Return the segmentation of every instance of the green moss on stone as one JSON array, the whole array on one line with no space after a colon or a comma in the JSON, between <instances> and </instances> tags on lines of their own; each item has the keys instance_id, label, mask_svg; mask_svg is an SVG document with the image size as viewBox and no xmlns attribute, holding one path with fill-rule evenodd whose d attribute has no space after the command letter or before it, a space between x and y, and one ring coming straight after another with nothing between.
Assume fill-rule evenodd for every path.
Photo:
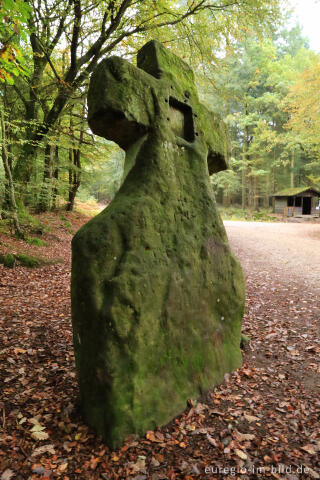
<instances>
[{"instance_id":1,"label":"green moss on stone","mask_svg":"<svg viewBox=\"0 0 320 480\"><path fill-rule=\"evenodd\" d=\"M225 230L217 210L208 173L208 155L218 169L225 168L227 149L221 122L200 105L191 77L185 82L164 74L158 79L120 59L111 58L100 63L93 75L89 90L89 122L94 132L119 142L126 150L126 178L112 203L78 232L72 241L72 308L75 357L79 380L81 404L84 419L113 447L118 447L128 434L142 434L147 430L166 423L185 408L188 398L195 398L222 381L225 374L241 365L240 338L245 292L242 270L229 248ZM173 73L177 70L189 72L184 63L157 44L147 47L157 51L155 65L162 66L162 74L171 64ZM180 109L188 123L192 117L193 141L184 137L186 131L182 128L180 137L169 119L175 118L174 108ZM208 129L218 130L211 134Z\"/></svg>"}]
</instances>

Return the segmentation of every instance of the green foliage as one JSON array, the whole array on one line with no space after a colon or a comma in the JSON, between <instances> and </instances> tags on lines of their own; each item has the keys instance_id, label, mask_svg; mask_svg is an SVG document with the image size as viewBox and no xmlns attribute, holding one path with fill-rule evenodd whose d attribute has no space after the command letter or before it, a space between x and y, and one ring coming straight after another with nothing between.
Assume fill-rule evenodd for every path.
<instances>
[{"instance_id":1,"label":"green foliage","mask_svg":"<svg viewBox=\"0 0 320 480\"><path fill-rule=\"evenodd\" d=\"M86 112L87 79L97 62L105 56L116 55L130 59L147 39L154 38L164 42L165 46L194 66L206 101L212 109L220 111L228 119L234 140L233 156L236 161L232 168L236 175L221 175L216 188L226 198L238 198L242 189L241 172L248 167L248 184L256 178L263 185L267 183L266 165L270 163L270 155L278 153L271 146L275 129L270 123L284 124L286 115L279 108L279 102L286 93L299 64L304 65L306 60L300 50L307 44L297 30L279 35L274 32L282 17L280 0L241 0L231 3L220 0L181 2L170 0L135 2L107 1L95 2L81 1L81 11L76 13L67 0L58 1L53 11L45 7L45 2L4 0L1 4L7 19L1 23L1 37L5 38L2 65L6 78L2 96L7 114L8 150L17 196L35 212L53 209L70 202L76 194L83 201L95 199L106 204L113 198L122 181L123 153L115 145L92 136L85 120ZM249 151L243 151L243 132L246 128L253 137ZM288 162L291 150L282 147L281 154L271 164ZM261 40L268 32L273 35L274 41ZM105 32L112 31L112 35L102 36L103 18L105 22ZM0 187L0 200L5 198L4 183ZM75 31L77 42L66 42L64 38L72 38ZM116 12L118 16L115 31L111 27ZM306 173L311 178L313 174L311 165ZM287 145L287 139L283 136L281 145ZM7 55L13 52L17 61ZM225 52L226 56L223 60L220 52ZM244 115L246 103L249 108Z\"/></svg>"},{"instance_id":2,"label":"green foliage","mask_svg":"<svg viewBox=\"0 0 320 480\"><path fill-rule=\"evenodd\" d=\"M63 201L71 202L81 184L81 199L94 197L105 202L112 199L121 182L121 153L115 154L110 146L95 139L90 133L84 120L87 79L94 67L102 57L116 54L129 59L143 43L152 38L164 41L167 47L206 69L210 66L214 68L218 63L217 53L246 36L249 28L261 31L271 30L280 18L280 0L241 0L232 4L226 4L221 0L198 0L194 2L178 2L170 0L135 2L118 0L111 2L105 0L93 3L83 0L78 10L73 8L73 3L66 0L57 2L54 9L48 8L46 2L2 0L1 4L4 14L4 20L1 25L1 36L4 40L2 64L7 83L3 91L4 106L8 116L9 151L16 190L24 202L40 211L54 208ZM65 38L74 38L74 42L66 42ZM70 161L71 156L77 157L79 161ZM21 78L28 70L29 76Z\"/></svg>"},{"instance_id":3,"label":"green foliage","mask_svg":"<svg viewBox=\"0 0 320 480\"><path fill-rule=\"evenodd\" d=\"M15 264L15 256L12 254L8 254L4 255L0 254L0 263L2 263L5 267L9 268L13 268Z\"/></svg>"},{"instance_id":4,"label":"green foliage","mask_svg":"<svg viewBox=\"0 0 320 480\"><path fill-rule=\"evenodd\" d=\"M31 245L34 245L39 247L48 246L49 246L49 244L43 240L39 238L35 237L26 237L25 240L25 242Z\"/></svg>"},{"instance_id":5,"label":"green foliage","mask_svg":"<svg viewBox=\"0 0 320 480\"><path fill-rule=\"evenodd\" d=\"M1 7L0 34L0 39L2 46L0 50L0 82L13 85L16 77L20 75L25 76L29 74L27 66L27 58L25 54L23 43L25 44L28 40L27 34L28 30L26 24L30 14L30 6L23 0L1 0Z\"/></svg>"},{"instance_id":6,"label":"green foliage","mask_svg":"<svg viewBox=\"0 0 320 480\"><path fill-rule=\"evenodd\" d=\"M246 209L242 209L241 207L235 206L225 207L219 206L219 212L223 220L244 221L270 222L278 221L278 218L271 214L271 209L266 210L262 209L259 211L254 211Z\"/></svg>"},{"instance_id":7,"label":"green foliage","mask_svg":"<svg viewBox=\"0 0 320 480\"><path fill-rule=\"evenodd\" d=\"M123 175L124 157L124 152L113 143L105 141L99 139L99 151L96 152L95 161L92 161L84 167L82 184L80 188L78 198L82 201L93 199L103 203L111 201L120 187Z\"/></svg>"},{"instance_id":8,"label":"green foliage","mask_svg":"<svg viewBox=\"0 0 320 480\"><path fill-rule=\"evenodd\" d=\"M48 227L41 223L38 218L31 214L28 209L23 203L19 202L17 205L18 209L18 216L22 227L36 233L41 233L49 229L48 228Z\"/></svg>"},{"instance_id":9,"label":"green foliage","mask_svg":"<svg viewBox=\"0 0 320 480\"><path fill-rule=\"evenodd\" d=\"M303 115L294 114L294 98L305 98L305 112L317 111L319 90L315 84L313 98L311 94L311 73L308 87L302 85L304 77L297 83L305 68L309 69L316 64L318 57L311 51L306 49L307 44L297 26L291 31L285 31L259 42L254 35L247 37L246 41L239 45L237 54L227 52L225 57L221 62L221 70L214 73L213 78L217 92L203 79L203 96L210 105L214 105L223 114L230 129L232 140L232 150L231 173L220 173L212 179L218 200L225 204L242 203L243 208L255 209L269 206L269 196L276 191L289 186L315 184L320 174L320 163L314 149L312 158L308 147L312 142L312 135L302 136ZM317 128L313 128L314 138L318 138ZM291 119L288 123L288 111L291 115ZM320 76L314 75L315 81Z\"/></svg>"}]
</instances>

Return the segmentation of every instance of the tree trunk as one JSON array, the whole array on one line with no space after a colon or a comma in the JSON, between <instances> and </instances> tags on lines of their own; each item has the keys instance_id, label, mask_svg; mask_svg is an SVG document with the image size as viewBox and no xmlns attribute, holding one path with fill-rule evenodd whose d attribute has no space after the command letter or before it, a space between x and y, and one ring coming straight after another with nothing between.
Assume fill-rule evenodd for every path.
<instances>
[{"instance_id":1,"label":"tree trunk","mask_svg":"<svg viewBox=\"0 0 320 480\"><path fill-rule=\"evenodd\" d=\"M43 181L40 193L37 209L38 212L44 212L50 209L51 194L52 186L52 181L53 159L53 149L51 145L47 144L45 149L44 160L44 166Z\"/></svg>"},{"instance_id":2,"label":"tree trunk","mask_svg":"<svg viewBox=\"0 0 320 480\"><path fill-rule=\"evenodd\" d=\"M81 172L80 153L80 149L69 149L69 163L70 161L69 170L69 189L68 202L66 208L67 211L73 211L75 198L81 183Z\"/></svg>"},{"instance_id":3,"label":"tree trunk","mask_svg":"<svg viewBox=\"0 0 320 480\"><path fill-rule=\"evenodd\" d=\"M26 110L25 118L27 127L25 141L17 160L13 173L14 180L20 183L21 190L24 190L25 185L30 182L36 163L36 155L40 141L42 141L44 136L42 132L45 130L40 119L40 105L39 96L40 87L47 61L43 55L42 50L35 36L33 36L33 45L34 55L33 59L34 65L34 70L29 83L29 97L25 104ZM41 101L42 112L45 116L45 103Z\"/></svg>"},{"instance_id":4,"label":"tree trunk","mask_svg":"<svg viewBox=\"0 0 320 480\"><path fill-rule=\"evenodd\" d=\"M270 172L268 172L266 176L266 184L265 189L264 202L264 206L265 208L269 208L269 204L270 188Z\"/></svg>"},{"instance_id":5,"label":"tree trunk","mask_svg":"<svg viewBox=\"0 0 320 480\"><path fill-rule=\"evenodd\" d=\"M228 189L225 187L224 186L223 193L223 206L225 207L229 207L230 205L230 195Z\"/></svg>"},{"instance_id":6,"label":"tree trunk","mask_svg":"<svg viewBox=\"0 0 320 480\"><path fill-rule=\"evenodd\" d=\"M242 172L242 208L245 209L247 205L250 209L252 196L251 191L251 178L252 177L248 176L249 171L249 167L250 157L249 152L250 142L249 127L245 125L244 140L244 158L245 166ZM248 198L246 200L246 193L248 194ZM248 112L246 108L246 115L248 115Z\"/></svg>"},{"instance_id":7,"label":"tree trunk","mask_svg":"<svg viewBox=\"0 0 320 480\"><path fill-rule=\"evenodd\" d=\"M242 202L241 202L243 211L246 207L246 173L247 169L246 166L243 166L242 171L242 175L241 194L241 198Z\"/></svg>"},{"instance_id":8,"label":"tree trunk","mask_svg":"<svg viewBox=\"0 0 320 480\"><path fill-rule=\"evenodd\" d=\"M10 209L11 202L10 199L9 176L8 178L7 170L5 168L5 182L4 186L5 190L4 199L3 203L1 207L3 215L3 218L6 218L7 214L7 213ZM8 164L10 172L12 172L12 166L11 151L11 147L10 145L6 145L7 157Z\"/></svg>"},{"instance_id":9,"label":"tree trunk","mask_svg":"<svg viewBox=\"0 0 320 480\"><path fill-rule=\"evenodd\" d=\"M81 146L83 142L85 126L85 102L82 108L82 120L80 130L80 134L78 144L75 148L69 149L69 191L68 202L66 208L67 211L72 211L74 207L74 203L76 195L81 183L81 164L80 160L81 154ZM70 123L70 128L71 132L73 131L72 116L72 112L71 110Z\"/></svg>"},{"instance_id":10,"label":"tree trunk","mask_svg":"<svg viewBox=\"0 0 320 480\"><path fill-rule=\"evenodd\" d=\"M258 177L255 175L253 178L253 209L254 211L258 210Z\"/></svg>"},{"instance_id":11,"label":"tree trunk","mask_svg":"<svg viewBox=\"0 0 320 480\"><path fill-rule=\"evenodd\" d=\"M2 109L1 111L1 119L2 141L2 158L5 172L8 182L9 197L10 201L10 206L12 213L12 219L14 227L15 235L20 238L25 238L22 232L19 224L17 207L15 198L15 194L14 185L11 172L6 143L6 132L4 119Z\"/></svg>"},{"instance_id":12,"label":"tree trunk","mask_svg":"<svg viewBox=\"0 0 320 480\"><path fill-rule=\"evenodd\" d=\"M59 148L57 145L55 148L55 169L53 174L54 184L53 190L52 193L52 210L55 210L56 208L56 201L58 193L59 170Z\"/></svg>"},{"instance_id":13,"label":"tree trunk","mask_svg":"<svg viewBox=\"0 0 320 480\"><path fill-rule=\"evenodd\" d=\"M294 168L295 160L294 149L291 154L291 160L290 177L290 187L293 188L294 188Z\"/></svg>"}]
</instances>

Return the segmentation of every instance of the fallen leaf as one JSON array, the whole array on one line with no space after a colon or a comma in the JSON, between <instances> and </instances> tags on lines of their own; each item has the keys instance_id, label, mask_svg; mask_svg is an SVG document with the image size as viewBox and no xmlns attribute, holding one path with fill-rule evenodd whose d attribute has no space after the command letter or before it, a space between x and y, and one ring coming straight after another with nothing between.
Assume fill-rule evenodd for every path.
<instances>
[{"instance_id":1,"label":"fallen leaf","mask_svg":"<svg viewBox=\"0 0 320 480\"><path fill-rule=\"evenodd\" d=\"M316 479L320 479L320 475L315 471L309 467L306 467L306 473L312 478L318 480Z\"/></svg>"},{"instance_id":2,"label":"fallen leaf","mask_svg":"<svg viewBox=\"0 0 320 480\"><path fill-rule=\"evenodd\" d=\"M154 467L156 467L160 466L160 463L156 458L152 457L151 460L150 464Z\"/></svg>"},{"instance_id":3,"label":"fallen leaf","mask_svg":"<svg viewBox=\"0 0 320 480\"><path fill-rule=\"evenodd\" d=\"M317 346L313 345L311 346L309 346L304 349L309 352L309 351L312 352L316 352L317 348Z\"/></svg>"},{"instance_id":4,"label":"fallen leaf","mask_svg":"<svg viewBox=\"0 0 320 480\"><path fill-rule=\"evenodd\" d=\"M35 425L38 424L39 424L39 419L41 418L39 415L38 417L34 417L29 419L28 422Z\"/></svg>"},{"instance_id":5,"label":"fallen leaf","mask_svg":"<svg viewBox=\"0 0 320 480\"><path fill-rule=\"evenodd\" d=\"M244 452L238 449L236 449L235 452L237 456L243 460L246 460L248 457Z\"/></svg>"},{"instance_id":6,"label":"fallen leaf","mask_svg":"<svg viewBox=\"0 0 320 480\"><path fill-rule=\"evenodd\" d=\"M244 434L236 430L234 432L235 439L241 442L244 441L250 441L254 439L255 437L255 435L251 434Z\"/></svg>"},{"instance_id":7,"label":"fallen leaf","mask_svg":"<svg viewBox=\"0 0 320 480\"><path fill-rule=\"evenodd\" d=\"M290 350L289 353L290 355L295 356L300 356L300 352L296 350Z\"/></svg>"},{"instance_id":8,"label":"fallen leaf","mask_svg":"<svg viewBox=\"0 0 320 480\"><path fill-rule=\"evenodd\" d=\"M14 348L14 352L16 355L20 353L20 354L24 354L28 351L27 350L20 348Z\"/></svg>"},{"instance_id":9,"label":"fallen leaf","mask_svg":"<svg viewBox=\"0 0 320 480\"><path fill-rule=\"evenodd\" d=\"M33 438L35 440L40 441L48 439L49 437L48 433L47 433L43 431L36 431L31 433L31 438Z\"/></svg>"},{"instance_id":10,"label":"fallen leaf","mask_svg":"<svg viewBox=\"0 0 320 480\"><path fill-rule=\"evenodd\" d=\"M15 474L11 469L7 469L2 473L1 478L1 480L10 480Z\"/></svg>"},{"instance_id":11,"label":"fallen leaf","mask_svg":"<svg viewBox=\"0 0 320 480\"><path fill-rule=\"evenodd\" d=\"M162 433L160 432L147 431L146 434L146 438L152 442L164 443L164 437Z\"/></svg>"},{"instance_id":12,"label":"fallen leaf","mask_svg":"<svg viewBox=\"0 0 320 480\"><path fill-rule=\"evenodd\" d=\"M217 447L217 444L216 440L212 438L208 433L206 436L208 440L211 445Z\"/></svg>"},{"instance_id":13,"label":"fallen leaf","mask_svg":"<svg viewBox=\"0 0 320 480\"><path fill-rule=\"evenodd\" d=\"M46 429L44 428L46 427L44 427L39 424L35 424L37 425L34 425L30 431L33 432L40 432Z\"/></svg>"},{"instance_id":14,"label":"fallen leaf","mask_svg":"<svg viewBox=\"0 0 320 480\"><path fill-rule=\"evenodd\" d=\"M49 445L44 445L37 448L32 452L32 456L36 456L41 455L44 453L49 453L53 455L55 455L55 453L54 446L51 444L47 444Z\"/></svg>"},{"instance_id":15,"label":"fallen leaf","mask_svg":"<svg viewBox=\"0 0 320 480\"><path fill-rule=\"evenodd\" d=\"M250 423L256 421L260 421L260 418L256 417L257 416L253 416L246 414L244 414L244 418Z\"/></svg>"},{"instance_id":16,"label":"fallen leaf","mask_svg":"<svg viewBox=\"0 0 320 480\"><path fill-rule=\"evenodd\" d=\"M140 472L145 473L145 458L138 458L137 462L132 465L131 468L133 473L137 473Z\"/></svg>"},{"instance_id":17,"label":"fallen leaf","mask_svg":"<svg viewBox=\"0 0 320 480\"><path fill-rule=\"evenodd\" d=\"M300 448L305 451L311 455L315 455L317 453L318 449L318 448L313 445L309 445L311 444L307 445L303 447Z\"/></svg>"},{"instance_id":18,"label":"fallen leaf","mask_svg":"<svg viewBox=\"0 0 320 480\"><path fill-rule=\"evenodd\" d=\"M67 469L68 465L68 463L64 462L66 463L61 463L63 464L59 465L58 469L59 473L63 472Z\"/></svg>"}]
</instances>

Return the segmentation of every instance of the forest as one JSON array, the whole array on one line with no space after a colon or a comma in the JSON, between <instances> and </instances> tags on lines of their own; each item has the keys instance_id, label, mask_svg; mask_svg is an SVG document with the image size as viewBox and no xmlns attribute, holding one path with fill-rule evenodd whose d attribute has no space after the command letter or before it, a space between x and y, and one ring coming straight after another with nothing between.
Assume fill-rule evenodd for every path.
<instances>
[{"instance_id":1,"label":"forest","mask_svg":"<svg viewBox=\"0 0 320 480\"><path fill-rule=\"evenodd\" d=\"M319 55L311 50L298 25L289 24L290 14L276 1L245 0L232 3L202 1L177 4L173 1L148 2L89 2L45 1L31 2L4 0L2 6L0 65L2 162L0 170L0 202L3 219L9 212L16 211L19 218L26 209L35 212L44 212L62 205L71 212L76 198L108 203L120 186L123 169L124 154L117 145L93 135L88 126L86 101L89 76L97 63L106 56L116 55L131 60L141 45L151 38L161 40L167 48L179 53L195 70L200 98L210 109L220 114L229 127L230 169L211 178L218 202L224 205L238 205L245 209L254 210L271 207L271 195L286 187L319 186L320 178L319 153Z\"/></svg>"}]
</instances>

